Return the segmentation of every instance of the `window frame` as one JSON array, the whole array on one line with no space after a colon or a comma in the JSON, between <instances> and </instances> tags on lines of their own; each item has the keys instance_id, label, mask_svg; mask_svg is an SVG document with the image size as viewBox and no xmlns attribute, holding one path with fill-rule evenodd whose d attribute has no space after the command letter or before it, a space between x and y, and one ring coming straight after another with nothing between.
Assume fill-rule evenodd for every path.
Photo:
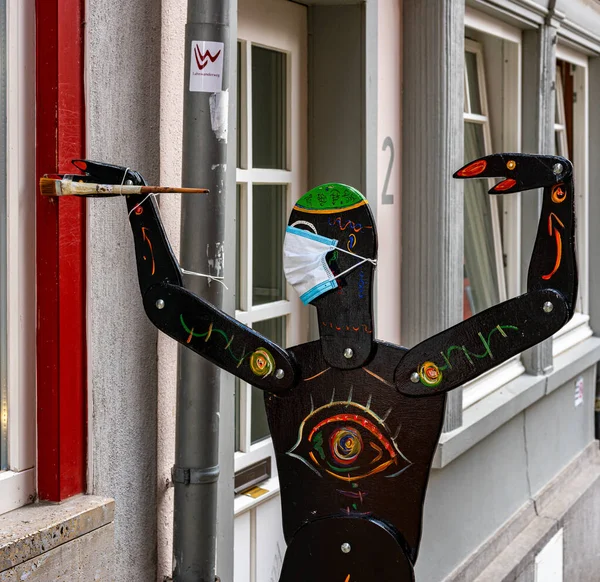
<instances>
[{"instance_id":1,"label":"window frame","mask_svg":"<svg viewBox=\"0 0 600 582\"><path fill-rule=\"evenodd\" d=\"M469 29L480 35L485 35L501 41L504 53L501 72L502 90L496 98L502 109L501 124L496 123L497 127L490 130L490 138L493 151L521 152L522 78L522 31L517 28L467 6L465 10L465 36L469 35ZM503 197L501 222L502 226L502 250L508 260L504 270L506 297L515 297L521 293L521 251L520 247L521 205L521 193ZM516 356L463 386L463 411L479 402L509 382L522 375L526 371L519 356ZM494 124L494 104L490 105L488 98L488 86L481 87L483 76L489 82L489 71L485 71L484 75L479 74L482 111L489 120L490 126ZM465 51L481 43L465 37ZM480 57L483 63L483 50Z\"/></svg>"},{"instance_id":2,"label":"window frame","mask_svg":"<svg viewBox=\"0 0 600 582\"><path fill-rule=\"evenodd\" d=\"M306 79L303 70L305 56L297 54L300 50L293 38L287 38L281 30L269 31L263 28L239 26L237 41L241 43L240 82L239 90L241 105L239 113L240 158L236 170L236 184L240 187L238 236L242 242L239 246L238 264L240 285L238 303L239 307L235 312L235 318L250 327L259 322L285 316L286 347L304 342L308 340L309 318L308 309L303 305L293 288L285 282L285 299L256 306L252 306L252 203L252 186L257 185L285 185L285 222L295 202L306 189L306 137L303 129L306 125ZM251 89L252 71L252 46L258 46L286 54L286 158L285 169L252 168L252 93ZM252 386L239 380L240 397L239 402L240 436L239 448L234 455L234 468L236 472L267 458L271 458L271 486L276 487L277 468L272 440L269 436L253 444L251 438ZM235 504L237 514L246 504Z\"/></svg>"},{"instance_id":3,"label":"window frame","mask_svg":"<svg viewBox=\"0 0 600 582\"><path fill-rule=\"evenodd\" d=\"M572 156L574 163L577 225L576 239L579 279L579 294L575 315L566 325L553 336L552 354L554 358L593 335L590 325L589 306L589 101L589 64L587 56L558 41L556 52L556 61L560 60L575 66L574 79L574 87L577 97L573 105L573 149Z\"/></svg>"},{"instance_id":4,"label":"window frame","mask_svg":"<svg viewBox=\"0 0 600 582\"><path fill-rule=\"evenodd\" d=\"M475 55L477 71L478 89L480 97L481 114L471 113L470 94L468 87L468 74L465 66L465 110L463 114L464 122L482 127L485 155L493 154L491 127L487 95L485 65L483 59L483 48L480 42L465 38L465 51ZM503 243L500 226L499 203L498 197L492 196L489 201L493 224L493 239L495 259L495 269L499 287L498 289L499 301L505 301L507 297L507 287L503 256ZM493 181L488 179L489 187L493 186Z\"/></svg>"},{"instance_id":5,"label":"window frame","mask_svg":"<svg viewBox=\"0 0 600 582\"><path fill-rule=\"evenodd\" d=\"M35 350L35 252L30 242L31 233L35 231L35 197L31 194L36 191L35 175L31 170L31 161L35 157L35 20L34 0L6 0L6 241L6 270L12 274L6 281L6 364L5 377L8 406L8 469L0 472L0 515L32 501L35 496L36 433L35 418L35 370L32 361Z\"/></svg>"},{"instance_id":6,"label":"window frame","mask_svg":"<svg viewBox=\"0 0 600 582\"><path fill-rule=\"evenodd\" d=\"M85 0L35 0L35 51L35 100L32 106L35 118L35 172L29 194L35 201L35 274L30 290L36 293L33 332L36 349L20 354L23 362L31 361L35 352L36 370L35 376L37 403L37 495L39 499L57 502L86 491L88 474L87 446L92 444L88 436L88 397L86 322L86 242L86 202L84 198L56 199L40 196L36 182L46 173L72 173L71 159L84 158L86 154L85 128L86 118L84 79Z\"/></svg>"}]
</instances>

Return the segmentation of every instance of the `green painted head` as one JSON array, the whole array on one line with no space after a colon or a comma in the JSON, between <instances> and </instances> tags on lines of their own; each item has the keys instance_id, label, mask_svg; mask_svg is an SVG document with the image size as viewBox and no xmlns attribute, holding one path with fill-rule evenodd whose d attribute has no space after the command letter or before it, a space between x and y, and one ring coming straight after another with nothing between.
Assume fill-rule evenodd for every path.
<instances>
[{"instance_id":1,"label":"green painted head","mask_svg":"<svg viewBox=\"0 0 600 582\"><path fill-rule=\"evenodd\" d=\"M326 183L310 190L299 199L296 204L296 209L313 213L329 213L338 211L342 211L365 204L367 199L357 190L349 186L337 183Z\"/></svg>"}]
</instances>

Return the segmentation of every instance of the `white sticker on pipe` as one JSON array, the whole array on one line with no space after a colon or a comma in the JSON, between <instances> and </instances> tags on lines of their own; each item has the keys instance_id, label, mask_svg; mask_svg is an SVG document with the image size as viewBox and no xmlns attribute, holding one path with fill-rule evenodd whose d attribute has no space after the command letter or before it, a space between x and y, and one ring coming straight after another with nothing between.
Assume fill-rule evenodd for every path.
<instances>
[{"instance_id":1,"label":"white sticker on pipe","mask_svg":"<svg viewBox=\"0 0 600 582\"><path fill-rule=\"evenodd\" d=\"M223 91L214 93L210 96L209 101L211 121L211 126L217 140L227 143L228 127L228 99L229 95L228 91Z\"/></svg>"},{"instance_id":2,"label":"white sticker on pipe","mask_svg":"<svg viewBox=\"0 0 600 582\"><path fill-rule=\"evenodd\" d=\"M224 52L224 43L209 41L192 41L191 46L190 79L189 90L193 92L220 92L222 87Z\"/></svg>"}]
</instances>

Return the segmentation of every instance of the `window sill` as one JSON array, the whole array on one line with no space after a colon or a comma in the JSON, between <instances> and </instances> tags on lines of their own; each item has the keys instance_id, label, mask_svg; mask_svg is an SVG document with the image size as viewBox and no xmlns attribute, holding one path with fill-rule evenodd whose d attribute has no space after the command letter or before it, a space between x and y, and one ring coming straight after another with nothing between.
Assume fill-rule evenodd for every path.
<instances>
[{"instance_id":1,"label":"window sill","mask_svg":"<svg viewBox=\"0 0 600 582\"><path fill-rule=\"evenodd\" d=\"M592 336L593 332L589 326L589 316L581 313L575 313L572 319L560 330L553 336L552 352L554 357L558 356L572 347Z\"/></svg>"},{"instance_id":2,"label":"window sill","mask_svg":"<svg viewBox=\"0 0 600 582\"><path fill-rule=\"evenodd\" d=\"M114 521L114 501L96 496L81 495L59 504L39 503L20 508L3 515L0 524L0 572L13 568L27 561L100 528Z\"/></svg>"},{"instance_id":3,"label":"window sill","mask_svg":"<svg viewBox=\"0 0 600 582\"><path fill-rule=\"evenodd\" d=\"M33 501L35 492L35 470L33 468L19 472L7 471L0 472L0 515L12 511Z\"/></svg>"},{"instance_id":4,"label":"window sill","mask_svg":"<svg viewBox=\"0 0 600 582\"><path fill-rule=\"evenodd\" d=\"M466 410L489 395L513 380L521 376L526 370L519 360L518 356L504 363L463 386L463 409Z\"/></svg>"},{"instance_id":5,"label":"window sill","mask_svg":"<svg viewBox=\"0 0 600 582\"><path fill-rule=\"evenodd\" d=\"M591 337L554 358L554 370L548 376L533 376L526 374L522 375L468 408L463 413L463 424L460 428L442 435L433 460L432 468L441 469L541 398L555 390L600 360L600 338Z\"/></svg>"}]
</instances>

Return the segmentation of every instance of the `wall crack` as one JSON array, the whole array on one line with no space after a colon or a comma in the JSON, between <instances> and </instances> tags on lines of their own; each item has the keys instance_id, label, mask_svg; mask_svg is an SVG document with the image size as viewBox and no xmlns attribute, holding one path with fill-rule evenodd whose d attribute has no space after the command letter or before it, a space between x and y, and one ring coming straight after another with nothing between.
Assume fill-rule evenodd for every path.
<instances>
[{"instance_id":1,"label":"wall crack","mask_svg":"<svg viewBox=\"0 0 600 582\"><path fill-rule=\"evenodd\" d=\"M527 412L526 409L523 413L523 438L525 458L525 463L526 475L528 491L529 498L531 499L536 516L539 517L539 513L536 500L533 495L532 490L530 473L529 460L528 442L527 437L526 418Z\"/></svg>"}]
</instances>

